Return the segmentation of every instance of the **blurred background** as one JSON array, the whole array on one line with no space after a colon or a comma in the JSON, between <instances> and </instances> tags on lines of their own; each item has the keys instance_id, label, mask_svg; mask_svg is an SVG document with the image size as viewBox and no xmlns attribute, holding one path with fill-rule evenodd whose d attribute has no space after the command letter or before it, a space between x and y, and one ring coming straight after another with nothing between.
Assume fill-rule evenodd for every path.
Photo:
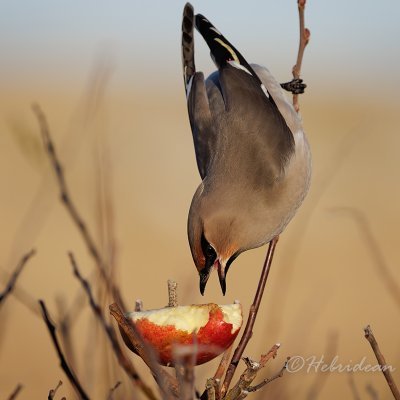
<instances>
[{"instance_id":1,"label":"blurred background","mask_svg":"<svg viewBox=\"0 0 400 400\"><path fill-rule=\"evenodd\" d=\"M6 398L19 382L24 386L19 399L44 398L60 379L64 382L56 396L76 397L61 369L48 333L37 307L37 299L44 299L56 322L69 312L72 344L68 350L72 365L92 398L103 399L116 381L123 381L114 398L141 398L118 367L104 335L92 315L78 281L73 276L66 251L73 251L84 275L96 281L95 267L77 230L59 200L57 187L30 104L37 101L45 112L70 188L71 194L108 263L114 266L115 276L127 303L133 307L136 298L142 299L146 308L159 308L167 303L167 278L178 280L180 304L207 302L228 303L240 298L246 314L255 292L266 251L265 247L242 254L229 270L227 297L222 297L216 275L211 276L204 299L198 292L198 279L186 238L186 220L191 198L200 181L195 159L182 81L180 46L181 15L184 1L22 1L0 1L0 292L21 256L33 247L38 251L22 273L14 293L0 308L0 398ZM309 88L300 99L301 112L312 149L314 170L311 191L301 209L280 239L254 333L245 355L256 358L278 341L282 344L279 355L259 377L267 377L280 369L287 355L322 358L328 363L337 354L339 363L353 365L366 358L365 364L377 364L370 347L363 335L363 328L370 323L388 363L397 368L393 375L400 385L400 313L399 290L400 161L399 100L400 76L399 26L400 5L399 1L308 1L305 25L311 29L311 40L305 54L302 75ZM238 2L205 0L192 2L196 11L206 15L249 61L266 65L280 82L289 81L298 46L298 20L296 0ZM381 373L326 373L302 370L269 384L258 398L301 399L376 398L392 398ZM208 75L214 68L204 42L196 35L196 65ZM197 388L202 389L217 361L197 368ZM98 287L94 292L107 314L110 301ZM140 371L146 371L137 357L131 356ZM151 376L143 372L148 383L153 384Z\"/></svg>"}]
</instances>

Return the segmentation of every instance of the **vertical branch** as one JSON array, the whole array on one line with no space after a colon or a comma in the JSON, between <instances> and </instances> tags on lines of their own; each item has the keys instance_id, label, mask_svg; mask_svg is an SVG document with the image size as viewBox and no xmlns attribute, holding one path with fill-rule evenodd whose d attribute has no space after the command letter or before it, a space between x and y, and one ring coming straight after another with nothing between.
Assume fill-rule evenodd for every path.
<instances>
[{"instance_id":1,"label":"vertical branch","mask_svg":"<svg viewBox=\"0 0 400 400\"><path fill-rule=\"evenodd\" d=\"M298 0L299 22L299 36L300 36L298 53L296 63L292 69L292 73L295 80L300 78L302 62L305 48L309 42L310 36L310 32L306 27L305 29L304 14L306 0ZM298 94L293 94L293 103L294 107L297 112L299 111Z\"/></svg>"},{"instance_id":2,"label":"vertical branch","mask_svg":"<svg viewBox=\"0 0 400 400\"><path fill-rule=\"evenodd\" d=\"M265 288L269 273L275 249L279 237L277 236L270 242L263 268L253 303L250 308L249 315L244 332L232 358L226 373L225 379L221 389L221 395L224 396L228 389L238 364L249 341L253 333L253 329L257 314Z\"/></svg>"},{"instance_id":3,"label":"vertical branch","mask_svg":"<svg viewBox=\"0 0 400 400\"><path fill-rule=\"evenodd\" d=\"M390 371L390 366L387 365L384 357L372 332L370 325L368 325L364 330L365 337L369 342L379 364L382 372L395 399L400 400L400 393L393 379L392 375Z\"/></svg>"}]
</instances>

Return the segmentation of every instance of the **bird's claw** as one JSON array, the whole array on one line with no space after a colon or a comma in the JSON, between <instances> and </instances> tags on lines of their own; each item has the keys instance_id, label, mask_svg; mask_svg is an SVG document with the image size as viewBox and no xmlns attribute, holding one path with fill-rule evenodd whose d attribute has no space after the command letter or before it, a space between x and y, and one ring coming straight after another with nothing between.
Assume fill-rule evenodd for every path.
<instances>
[{"instance_id":1,"label":"bird's claw","mask_svg":"<svg viewBox=\"0 0 400 400\"><path fill-rule=\"evenodd\" d=\"M308 85L304 84L302 79L298 78L295 78L288 82L280 84L283 89L292 93L293 94L302 94L307 86Z\"/></svg>"}]
</instances>

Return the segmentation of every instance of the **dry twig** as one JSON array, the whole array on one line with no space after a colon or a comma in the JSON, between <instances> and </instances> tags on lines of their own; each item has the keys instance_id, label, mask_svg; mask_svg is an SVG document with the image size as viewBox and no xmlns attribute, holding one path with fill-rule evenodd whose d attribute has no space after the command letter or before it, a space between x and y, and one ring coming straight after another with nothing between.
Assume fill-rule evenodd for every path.
<instances>
[{"instance_id":1,"label":"dry twig","mask_svg":"<svg viewBox=\"0 0 400 400\"><path fill-rule=\"evenodd\" d=\"M11 394L9 395L8 400L15 400L20 392L23 388L23 386L22 384L18 384Z\"/></svg>"},{"instance_id":2,"label":"dry twig","mask_svg":"<svg viewBox=\"0 0 400 400\"><path fill-rule=\"evenodd\" d=\"M174 282L176 281L170 279L169 281L168 279L168 299L169 299L168 303L168 307L176 307L178 306L177 287L177 282Z\"/></svg>"},{"instance_id":3,"label":"dry twig","mask_svg":"<svg viewBox=\"0 0 400 400\"><path fill-rule=\"evenodd\" d=\"M372 384L368 383L366 386L366 391L369 395L371 399L372 400L379 400L379 396L377 391L373 386Z\"/></svg>"},{"instance_id":4,"label":"dry twig","mask_svg":"<svg viewBox=\"0 0 400 400\"><path fill-rule=\"evenodd\" d=\"M276 379L280 378L283 376L284 372L287 368L288 362L290 361L290 357L287 357L287 359L284 364L280 371L276 374L271 377L266 379L259 384L254 386L249 387L248 390L250 392L255 392L261 389L265 386L270 383Z\"/></svg>"},{"instance_id":5,"label":"dry twig","mask_svg":"<svg viewBox=\"0 0 400 400\"><path fill-rule=\"evenodd\" d=\"M398 307L400 310L400 286L391 272L389 267L385 259L384 253L381 248L376 238L373 233L373 230L369 221L365 213L356 208L350 207L335 207L331 211L347 213L352 218L353 218L366 245L371 254L373 260L377 270L377 275L382 281Z\"/></svg>"},{"instance_id":6,"label":"dry twig","mask_svg":"<svg viewBox=\"0 0 400 400\"><path fill-rule=\"evenodd\" d=\"M327 380L331 374L315 374L314 382L310 386L306 398L308 400L315 400L319 399L322 390ZM337 353L338 343L338 332L333 332L328 335L326 346L324 353L326 359L328 364L331 363L334 357Z\"/></svg>"},{"instance_id":7,"label":"dry twig","mask_svg":"<svg viewBox=\"0 0 400 400\"><path fill-rule=\"evenodd\" d=\"M293 67L292 70L293 77L296 79L300 78L302 62L305 48L309 42L310 36L310 32L306 27L305 29L304 14L306 0L298 0L299 22L300 37L298 53L296 63ZM298 101L298 94L293 94L293 104L296 111L298 112L300 108Z\"/></svg>"},{"instance_id":8,"label":"dry twig","mask_svg":"<svg viewBox=\"0 0 400 400\"><path fill-rule=\"evenodd\" d=\"M59 358L61 367L64 371L73 386L79 395L81 399L85 400L89 400L89 398L75 375L69 366L62 351L57 338L56 333L56 328L54 324L51 320L45 304L43 300L39 300L39 303L42 310L42 315L44 320L46 324Z\"/></svg>"},{"instance_id":9,"label":"dry twig","mask_svg":"<svg viewBox=\"0 0 400 400\"><path fill-rule=\"evenodd\" d=\"M135 312L139 312L143 311L143 301L141 299L137 299L135 302Z\"/></svg>"},{"instance_id":10,"label":"dry twig","mask_svg":"<svg viewBox=\"0 0 400 400\"><path fill-rule=\"evenodd\" d=\"M117 302L123 306L123 301L118 288L109 277L109 274L107 266L103 259L87 226L71 198L69 190L66 181L63 168L58 158L55 147L50 134L50 131L46 117L39 105L35 104L32 109L36 116L38 121L44 145L51 162L53 169L55 173L60 193L60 197L62 202L68 211L71 218L77 227L87 247L99 270L101 276L105 285Z\"/></svg>"},{"instance_id":11,"label":"dry twig","mask_svg":"<svg viewBox=\"0 0 400 400\"><path fill-rule=\"evenodd\" d=\"M62 383L62 381L60 380L55 388L50 390L48 396L48 400L53 400L55 395L56 395L57 390L61 387Z\"/></svg>"},{"instance_id":12,"label":"dry twig","mask_svg":"<svg viewBox=\"0 0 400 400\"><path fill-rule=\"evenodd\" d=\"M179 346L175 346L173 351L174 353L174 366L176 371L176 375L179 383L179 400L193 400L195 393L194 382L195 378L194 371L194 367L198 350L196 344Z\"/></svg>"},{"instance_id":13,"label":"dry twig","mask_svg":"<svg viewBox=\"0 0 400 400\"><path fill-rule=\"evenodd\" d=\"M152 350L144 343L140 335L137 331L133 323L125 317L120 308L116 303L109 306L111 315L114 317L124 335L123 335L125 342L129 348L140 356L149 368L160 387L162 394L168 398L175 398L179 396L178 384L175 378L164 370L161 367L157 362Z\"/></svg>"},{"instance_id":14,"label":"dry twig","mask_svg":"<svg viewBox=\"0 0 400 400\"><path fill-rule=\"evenodd\" d=\"M266 363L272 358L276 357L280 344L275 344L266 354L262 355L259 362L255 362L249 358L243 358L246 365L246 369L244 371L241 375L238 381L234 386L227 394L224 400L238 400L243 399L247 396L250 391L257 391L270 382L275 379L279 377L279 374L284 375L282 370L275 376L269 379L264 380L263 382L256 386L252 387L251 385L260 370L265 367ZM286 369L287 363L286 362L283 369Z\"/></svg>"},{"instance_id":15,"label":"dry twig","mask_svg":"<svg viewBox=\"0 0 400 400\"><path fill-rule=\"evenodd\" d=\"M102 311L94 299L89 282L82 277L75 259L72 253L69 253L70 260L74 274L81 284L89 300L92 311L100 323L107 335L110 341L115 354L121 366L132 380L133 383L138 386L149 399L155 400L156 398L151 388L146 385L135 368L133 364L123 351L119 343L114 329L105 319Z\"/></svg>"},{"instance_id":16,"label":"dry twig","mask_svg":"<svg viewBox=\"0 0 400 400\"><path fill-rule=\"evenodd\" d=\"M231 355L233 347L233 344L231 344L228 349L225 350L222 357L218 367L214 375L213 379L216 380L221 380L223 377L229 364L230 355Z\"/></svg>"},{"instance_id":17,"label":"dry twig","mask_svg":"<svg viewBox=\"0 0 400 400\"><path fill-rule=\"evenodd\" d=\"M354 380L353 373L352 371L349 375L348 383L351 391L352 392L353 400L361 400L361 398L359 394L356 386Z\"/></svg>"},{"instance_id":18,"label":"dry twig","mask_svg":"<svg viewBox=\"0 0 400 400\"><path fill-rule=\"evenodd\" d=\"M3 292L0 293L0 306L4 300L11 294L14 289L17 280L24 267L30 258L35 254L35 250L31 250L31 251L24 255L18 264L10 278Z\"/></svg>"},{"instance_id":19,"label":"dry twig","mask_svg":"<svg viewBox=\"0 0 400 400\"><path fill-rule=\"evenodd\" d=\"M257 289L252 305L251 305L248 318L244 332L232 358L226 373L225 379L221 389L221 395L224 396L228 389L238 364L249 341L253 333L253 329L257 314L260 305L264 290L268 277L272 261L275 248L279 237L275 237L270 243Z\"/></svg>"},{"instance_id":20,"label":"dry twig","mask_svg":"<svg viewBox=\"0 0 400 400\"><path fill-rule=\"evenodd\" d=\"M114 387L110 389L109 394L107 398L107 400L113 400L114 394L114 393L119 386L121 385L121 383L119 380L114 386Z\"/></svg>"},{"instance_id":21,"label":"dry twig","mask_svg":"<svg viewBox=\"0 0 400 400\"><path fill-rule=\"evenodd\" d=\"M387 365L384 357L380 350L377 342L372 332L370 325L368 325L364 330L365 337L369 342L378 362L382 372L395 399L400 400L400 393L393 379L392 375L390 371L390 366Z\"/></svg>"}]
</instances>

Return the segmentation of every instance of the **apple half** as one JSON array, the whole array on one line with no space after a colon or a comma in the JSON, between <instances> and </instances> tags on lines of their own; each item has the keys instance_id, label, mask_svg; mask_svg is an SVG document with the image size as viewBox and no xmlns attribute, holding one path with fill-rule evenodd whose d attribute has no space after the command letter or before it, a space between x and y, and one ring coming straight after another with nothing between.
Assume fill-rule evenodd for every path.
<instances>
[{"instance_id":1,"label":"apple half","mask_svg":"<svg viewBox=\"0 0 400 400\"><path fill-rule=\"evenodd\" d=\"M155 349L159 357L159 362L163 365L174 366L174 349L180 346L196 344L196 365L200 365L213 359L225 351L234 341L241 327L243 319L241 305L237 303L225 305L210 304L193 305L170 307L145 311L131 312L126 314L126 317L132 320L145 341ZM123 333L123 339L128 347L133 351L132 345Z\"/></svg>"}]
</instances>

